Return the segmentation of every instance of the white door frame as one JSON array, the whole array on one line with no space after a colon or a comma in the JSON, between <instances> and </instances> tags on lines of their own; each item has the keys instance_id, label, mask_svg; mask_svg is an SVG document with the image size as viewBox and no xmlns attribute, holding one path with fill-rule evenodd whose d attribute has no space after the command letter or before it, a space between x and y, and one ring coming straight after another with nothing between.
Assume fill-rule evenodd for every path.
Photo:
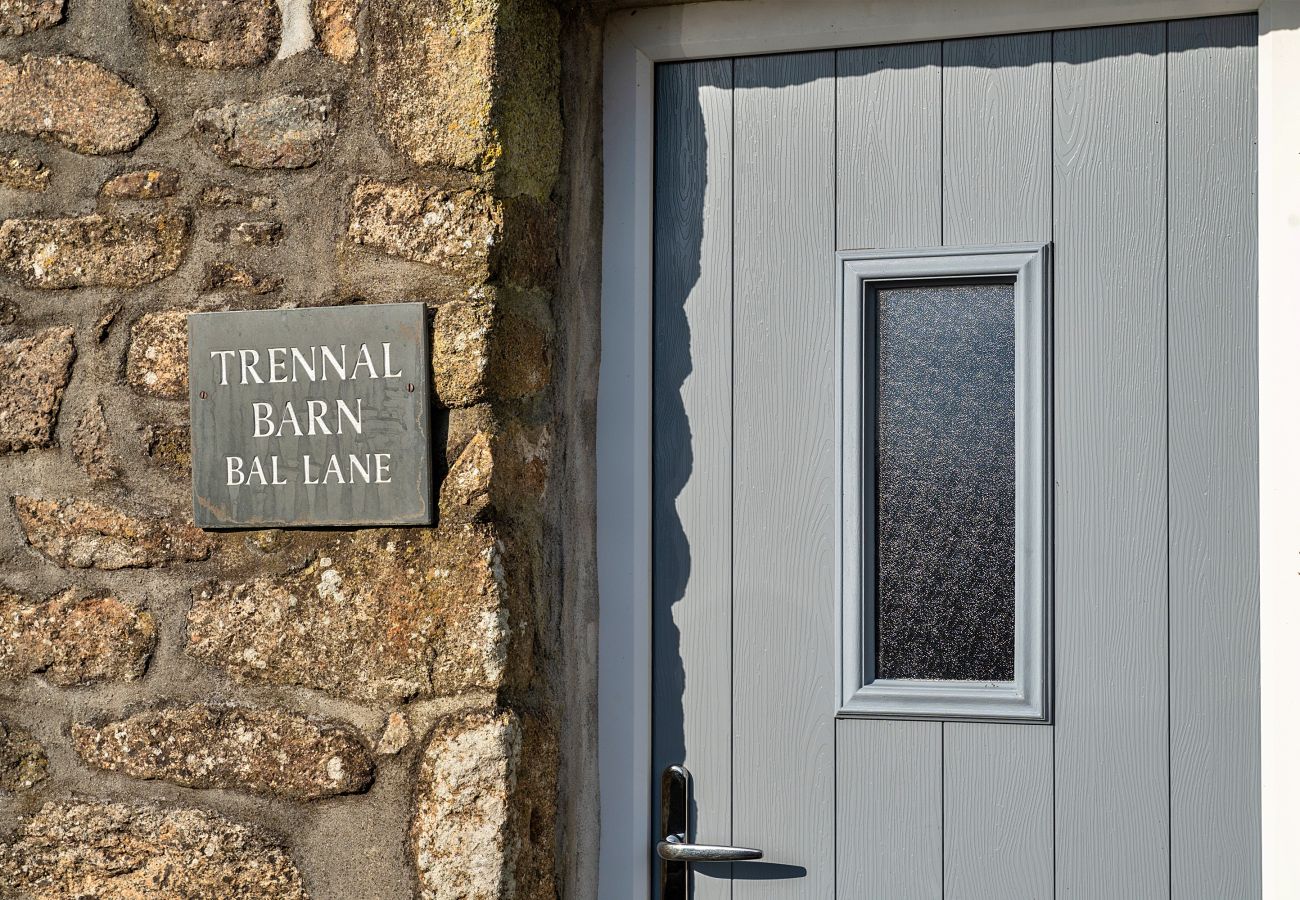
<instances>
[{"instance_id":1,"label":"white door frame","mask_svg":"<svg viewBox=\"0 0 1300 900\"><path fill-rule=\"evenodd\" d=\"M598 572L600 596L599 674L600 898L649 898L653 773L650 769L651 651L651 320L654 67L660 61L858 46L1258 11L1259 15L1259 360L1261 727L1264 897L1300 897L1300 722L1294 697L1300 685L1300 339L1300 114L1300 0L802 0L716 0L620 12L607 21L604 72L604 205L601 352L597 431Z\"/></svg>"}]
</instances>

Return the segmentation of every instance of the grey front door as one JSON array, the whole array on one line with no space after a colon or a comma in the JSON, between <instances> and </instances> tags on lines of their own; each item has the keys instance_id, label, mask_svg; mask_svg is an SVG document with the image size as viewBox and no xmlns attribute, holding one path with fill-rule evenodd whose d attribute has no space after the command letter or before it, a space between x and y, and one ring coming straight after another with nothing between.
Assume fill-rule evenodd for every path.
<instances>
[{"instance_id":1,"label":"grey front door","mask_svg":"<svg viewBox=\"0 0 1300 900\"><path fill-rule=\"evenodd\" d=\"M654 759L658 769L681 763L694 775L690 841L761 848L762 861L694 865L697 900L769 898L1099 898L1247 898L1259 895L1255 303L1255 17L1244 16L661 65L657 71L654 303ZM861 573L871 590L843 584L845 560L865 548L842 546L842 510L864 499L845 492L842 464L858 435L846 431L836 251L1049 245L1052 326L1044 347L1051 379L1047 537L1046 652L1049 697L1043 722L924 710L855 715L842 704L844 621L866 623L868 652L908 640L922 682L930 659L950 660L947 679L997 682L1011 671L992 648L1009 640L1010 619L961 594L967 580L998 603L998 578L973 554L1006 517L975 527L982 492L958 483L935 501L934 520L966 508L937 545L923 506L899 537L929 584L897 609L844 607L885 591L879 559ZM972 338L973 304L1003 302L979 279L914 314L883 322L864 349L872 375L868 429L884 428L889 354L914 354L910 385L913 451L957 433L973 436L995 474L1023 463L989 399L936 417L928 396L993 397L1003 361ZM883 484L889 462L876 447L858 486ZM910 584L906 553L890 562L893 582ZM944 469L920 455L909 478Z\"/></svg>"}]
</instances>

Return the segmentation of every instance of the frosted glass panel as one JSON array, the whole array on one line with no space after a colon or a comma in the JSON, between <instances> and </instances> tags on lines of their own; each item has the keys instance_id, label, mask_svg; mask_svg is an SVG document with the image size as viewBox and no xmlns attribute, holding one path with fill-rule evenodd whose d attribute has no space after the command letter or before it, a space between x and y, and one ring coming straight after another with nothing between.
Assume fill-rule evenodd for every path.
<instances>
[{"instance_id":1,"label":"frosted glass panel","mask_svg":"<svg viewBox=\"0 0 1300 900\"><path fill-rule=\"evenodd\" d=\"M1009 681L1014 675L1015 421L1014 287L1010 284L975 284L883 288L874 292L876 357L876 674L877 678Z\"/></svg>"}]
</instances>

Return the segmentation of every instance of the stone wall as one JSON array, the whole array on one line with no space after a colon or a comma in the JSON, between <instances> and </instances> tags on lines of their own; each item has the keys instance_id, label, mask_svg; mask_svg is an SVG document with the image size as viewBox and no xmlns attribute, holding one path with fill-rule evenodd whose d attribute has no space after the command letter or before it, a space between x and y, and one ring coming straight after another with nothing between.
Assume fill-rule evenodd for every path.
<instances>
[{"instance_id":1,"label":"stone wall","mask_svg":"<svg viewBox=\"0 0 1300 900\"><path fill-rule=\"evenodd\" d=\"M590 616L569 622L553 598L571 595L560 517L573 512L554 476L590 468L559 412L590 365L568 366L557 331L562 193L577 178L568 157L561 184L560 14L544 0L55 0L0 1L0 533L0 898L552 898L579 854L562 846L564 826L595 814L557 807L558 777L594 784L594 773L563 774L560 742L580 770L591 755L560 726L588 715L594 659ZM202 532L191 526L185 314L198 311L379 303L422 299L431 313L441 493L435 528ZM587 641L579 689L566 689L563 647Z\"/></svg>"}]
</instances>

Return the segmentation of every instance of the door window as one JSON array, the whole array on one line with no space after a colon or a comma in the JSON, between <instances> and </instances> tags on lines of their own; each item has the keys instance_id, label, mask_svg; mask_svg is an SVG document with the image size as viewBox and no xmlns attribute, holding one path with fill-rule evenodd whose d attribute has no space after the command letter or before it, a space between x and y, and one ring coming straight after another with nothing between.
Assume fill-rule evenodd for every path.
<instances>
[{"instance_id":1,"label":"door window","mask_svg":"<svg viewBox=\"0 0 1300 900\"><path fill-rule=\"evenodd\" d=\"M1047 718L1048 520L1048 304L1046 247L1016 247L840 254L843 312L843 399L842 412L844 692L841 714L1043 719Z\"/></svg>"},{"instance_id":2,"label":"door window","mask_svg":"<svg viewBox=\"0 0 1300 900\"><path fill-rule=\"evenodd\" d=\"M1014 284L997 282L882 286L865 290L865 320L874 325L874 340L863 350L873 359L867 388L874 396L874 453L864 461L875 469L875 674L880 678L1010 682L1014 679L1015 519L1015 357Z\"/></svg>"}]
</instances>

